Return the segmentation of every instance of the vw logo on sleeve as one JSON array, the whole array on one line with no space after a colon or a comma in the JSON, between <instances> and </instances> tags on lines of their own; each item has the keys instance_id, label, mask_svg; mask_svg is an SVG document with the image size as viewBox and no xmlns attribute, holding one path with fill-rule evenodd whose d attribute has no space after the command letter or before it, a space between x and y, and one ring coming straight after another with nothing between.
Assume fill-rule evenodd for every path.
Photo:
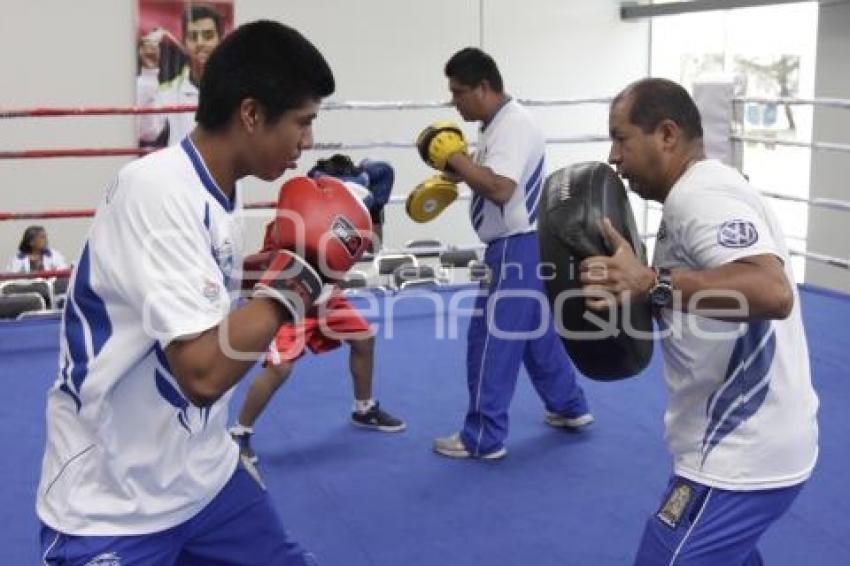
<instances>
[{"instance_id":1,"label":"vw logo on sleeve","mask_svg":"<svg viewBox=\"0 0 850 566\"><path fill-rule=\"evenodd\" d=\"M718 228L718 243L724 247L733 248L743 248L751 246L758 241L758 232L755 226L752 222L747 220L737 219L725 222Z\"/></svg>"}]
</instances>

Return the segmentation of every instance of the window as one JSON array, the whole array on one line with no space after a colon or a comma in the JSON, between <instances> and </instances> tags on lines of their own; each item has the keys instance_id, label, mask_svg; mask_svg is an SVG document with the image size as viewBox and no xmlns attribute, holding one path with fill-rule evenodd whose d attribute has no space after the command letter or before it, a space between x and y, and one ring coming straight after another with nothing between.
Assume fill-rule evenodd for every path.
<instances>
[{"instance_id":1,"label":"window","mask_svg":"<svg viewBox=\"0 0 850 566\"><path fill-rule=\"evenodd\" d=\"M740 86L742 96L773 98L784 97L813 98L814 90L818 5L814 2L720 11L693 13L653 18L652 25L651 74L680 82L690 90L695 81L716 79L721 76L734 79ZM805 198L809 198L810 166L810 151L805 148L788 147L769 143L743 143L740 147L741 161L738 165L754 186L763 190ZM811 106L746 103L736 108L740 120L736 130L743 135L776 140L811 141L813 112ZM808 213L805 204L770 198L769 203L779 218L791 250L805 251ZM796 255L792 260L795 276L802 282L804 273L804 259ZM649 212L648 233L656 230L660 215Z\"/></svg>"}]
</instances>

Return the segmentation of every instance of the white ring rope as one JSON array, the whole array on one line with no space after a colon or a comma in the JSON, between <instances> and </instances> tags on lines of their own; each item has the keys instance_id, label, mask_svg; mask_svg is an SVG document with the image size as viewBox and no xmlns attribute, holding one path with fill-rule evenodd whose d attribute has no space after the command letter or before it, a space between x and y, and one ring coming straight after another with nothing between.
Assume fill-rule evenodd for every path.
<instances>
[{"instance_id":1,"label":"white ring rope","mask_svg":"<svg viewBox=\"0 0 850 566\"><path fill-rule=\"evenodd\" d=\"M735 97L732 102L741 103L772 104L783 105L807 105L822 106L840 108L850 108L850 100L834 98L812 98L808 99L802 98L791 98L787 97L781 98L749 97Z\"/></svg>"},{"instance_id":2,"label":"white ring rope","mask_svg":"<svg viewBox=\"0 0 850 566\"><path fill-rule=\"evenodd\" d=\"M772 198L807 204L811 206L846 211L850 211L850 202L836 199L824 198L806 199L808 198L795 196L758 189L762 195Z\"/></svg>"},{"instance_id":3,"label":"white ring rope","mask_svg":"<svg viewBox=\"0 0 850 566\"><path fill-rule=\"evenodd\" d=\"M365 142L355 142L351 143L345 142L317 142L305 151L321 151L351 149L395 148L400 148L407 149L415 147L415 143L411 142L391 141L367 141Z\"/></svg>"},{"instance_id":4,"label":"white ring rope","mask_svg":"<svg viewBox=\"0 0 850 566\"><path fill-rule=\"evenodd\" d=\"M487 248L484 244L479 245L452 247L404 247L396 249L384 249L377 257L384 255L405 254L415 255L436 254L441 254L447 252L462 252L473 251L478 252ZM833 266L850 270L850 260L842 259L827 255L814 252L810 252L793 249L789 249L789 254L793 256L797 256L827 264ZM640 234L641 240L648 240L656 237L655 233ZM368 261L373 261L373 258Z\"/></svg>"},{"instance_id":5,"label":"white ring rope","mask_svg":"<svg viewBox=\"0 0 850 566\"><path fill-rule=\"evenodd\" d=\"M382 101L378 102L370 101L335 101L329 100L322 103L319 107L323 110L377 110L375 111L392 110L428 109L435 108L447 108L452 106L450 102L446 101L426 101L422 102L406 101Z\"/></svg>"},{"instance_id":6,"label":"white ring rope","mask_svg":"<svg viewBox=\"0 0 850 566\"><path fill-rule=\"evenodd\" d=\"M422 102L406 101L387 101L381 102L359 101L326 101L320 106L324 110L348 110L352 109L361 110L410 110L440 108L451 108L453 104L449 101L426 101ZM614 97L592 97L594 98L570 99L531 99L515 98L516 101L525 106L532 107L566 106L584 104L609 104Z\"/></svg>"},{"instance_id":7,"label":"white ring rope","mask_svg":"<svg viewBox=\"0 0 850 566\"><path fill-rule=\"evenodd\" d=\"M850 152L850 144L845 144L826 142L805 142L793 140L783 140L765 137L733 135L729 137L733 141L742 142L761 143L767 145L773 145L797 147L831 151Z\"/></svg>"},{"instance_id":8,"label":"white ring rope","mask_svg":"<svg viewBox=\"0 0 850 566\"><path fill-rule=\"evenodd\" d=\"M389 141L375 140L377 141L355 142L351 143L345 142L317 142L308 150L315 151L322 151L348 149L396 148L400 148L407 149L416 147L415 143L411 141ZM596 135L583 135L576 136L549 138L543 141L547 144L568 144L583 143L606 142L610 141L609 136ZM477 145L470 142L469 147L474 147Z\"/></svg>"},{"instance_id":9,"label":"white ring rope","mask_svg":"<svg viewBox=\"0 0 850 566\"><path fill-rule=\"evenodd\" d=\"M850 211L850 201L826 198L817 198L813 199L769 191L757 188L756 190L764 196L771 198L806 204L811 206L846 211ZM647 201L646 205L648 209L658 212L662 211L662 206L658 203L651 201Z\"/></svg>"},{"instance_id":10,"label":"white ring rope","mask_svg":"<svg viewBox=\"0 0 850 566\"><path fill-rule=\"evenodd\" d=\"M193 105L173 105L160 107L137 106L127 107L86 107L64 108L39 108L0 110L0 118L76 116L85 115L102 115L178 113L194 112L197 108ZM321 108L325 110L344 110L348 109L381 111L382 110L409 110L451 108L453 103L448 101L337 101L328 100L322 103ZM841 108L850 108L850 100L834 98L796 98L736 97L731 100L736 103L744 103L790 105L811 105ZM523 105L533 107L569 106L583 104L609 104L614 98L610 96L569 99L543 99L515 98Z\"/></svg>"},{"instance_id":11,"label":"white ring rope","mask_svg":"<svg viewBox=\"0 0 850 566\"><path fill-rule=\"evenodd\" d=\"M421 255L428 255L459 252L467 252L472 251L477 252L485 250L487 246L484 244L476 244L478 245L455 246L433 246L390 248L382 248L379 254L365 261L372 261L375 257L379 258L383 256L400 254Z\"/></svg>"},{"instance_id":12,"label":"white ring rope","mask_svg":"<svg viewBox=\"0 0 850 566\"><path fill-rule=\"evenodd\" d=\"M843 259L813 252L806 252L789 248L789 254L793 256L799 256L804 257L807 259L816 261L836 267L838 267L850 270L850 261Z\"/></svg>"},{"instance_id":13,"label":"white ring rope","mask_svg":"<svg viewBox=\"0 0 850 566\"><path fill-rule=\"evenodd\" d=\"M827 198L821 198L809 199L802 197L760 189L755 189L761 194L769 198L780 200L784 200L808 205L816 207L850 212L850 201ZM406 203L407 195L392 195L388 203L395 204ZM464 201L471 200L472 191L461 191L456 201ZM648 203L650 209L656 211L662 211L661 205L653 202Z\"/></svg>"}]
</instances>

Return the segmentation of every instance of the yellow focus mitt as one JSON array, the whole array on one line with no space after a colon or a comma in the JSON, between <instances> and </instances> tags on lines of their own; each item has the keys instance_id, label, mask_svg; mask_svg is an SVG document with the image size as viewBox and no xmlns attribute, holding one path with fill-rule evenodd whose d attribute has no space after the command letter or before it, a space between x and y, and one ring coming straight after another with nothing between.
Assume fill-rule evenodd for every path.
<instances>
[{"instance_id":1,"label":"yellow focus mitt","mask_svg":"<svg viewBox=\"0 0 850 566\"><path fill-rule=\"evenodd\" d=\"M457 152L467 153L467 145L462 131L457 125L449 121L437 121L426 128L417 137L416 144L420 155L424 162L434 168L442 171L446 169L449 156Z\"/></svg>"},{"instance_id":2,"label":"yellow focus mitt","mask_svg":"<svg viewBox=\"0 0 850 566\"><path fill-rule=\"evenodd\" d=\"M448 180L441 175L434 175L420 184L408 195L406 203L406 212L411 219L420 223L429 222L435 218L458 197L459 192L456 184Z\"/></svg>"}]
</instances>

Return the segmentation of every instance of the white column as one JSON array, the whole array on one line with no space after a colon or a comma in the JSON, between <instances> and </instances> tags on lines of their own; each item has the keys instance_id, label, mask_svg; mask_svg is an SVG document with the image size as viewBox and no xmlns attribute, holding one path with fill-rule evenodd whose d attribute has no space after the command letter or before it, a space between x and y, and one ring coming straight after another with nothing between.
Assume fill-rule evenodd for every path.
<instances>
[{"instance_id":1,"label":"white column","mask_svg":"<svg viewBox=\"0 0 850 566\"><path fill-rule=\"evenodd\" d=\"M815 92L816 97L850 99L850 61L847 56L850 51L850 3L821 3L819 12ZM850 256L850 220L848 213L827 209L810 207L809 214L807 250L846 259ZM850 200L850 154L841 152L813 151L811 166L810 198L829 198ZM850 109L815 107L812 140L824 142L850 143ZM806 282L812 284L850 292L850 271L807 260L806 269Z\"/></svg>"}]
</instances>

